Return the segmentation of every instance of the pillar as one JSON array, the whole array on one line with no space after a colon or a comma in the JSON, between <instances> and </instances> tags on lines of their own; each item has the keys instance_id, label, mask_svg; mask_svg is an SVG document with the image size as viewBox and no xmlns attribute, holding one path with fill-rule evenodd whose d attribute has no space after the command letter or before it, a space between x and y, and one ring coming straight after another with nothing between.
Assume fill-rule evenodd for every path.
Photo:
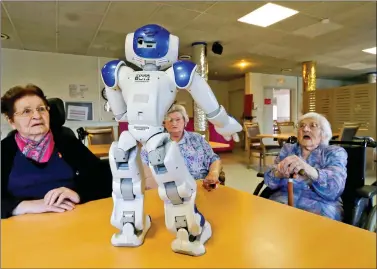
<instances>
[{"instance_id":1,"label":"pillar","mask_svg":"<svg viewBox=\"0 0 377 269\"><path fill-rule=\"evenodd\" d=\"M194 42L192 44L193 50L192 61L197 64L197 70L196 68L197 73L207 81L208 81L208 72L207 49L207 43L203 42ZM199 133L203 135L208 142L209 140L208 124L205 112L194 102L194 130Z\"/></svg>"},{"instance_id":2,"label":"pillar","mask_svg":"<svg viewBox=\"0 0 377 269\"><path fill-rule=\"evenodd\" d=\"M313 61L302 62L302 71L303 89L303 93L308 92L310 93L306 95L309 100L306 100L302 99L303 102L307 102L308 108L307 106L307 111L302 111L302 114L306 112L312 111L313 113L315 110L315 98L313 98L313 94L315 94L316 86L316 63L317 62Z\"/></svg>"}]
</instances>

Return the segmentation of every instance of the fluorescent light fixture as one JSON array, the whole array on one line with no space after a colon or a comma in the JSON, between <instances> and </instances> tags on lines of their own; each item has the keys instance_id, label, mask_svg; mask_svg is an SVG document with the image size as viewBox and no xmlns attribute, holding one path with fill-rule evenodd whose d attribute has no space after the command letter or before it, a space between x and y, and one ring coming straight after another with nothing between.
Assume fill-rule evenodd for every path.
<instances>
[{"instance_id":1,"label":"fluorescent light fixture","mask_svg":"<svg viewBox=\"0 0 377 269\"><path fill-rule=\"evenodd\" d=\"M376 54L376 47L373 48L365 49L362 51L364 52L372 54Z\"/></svg>"},{"instance_id":2,"label":"fluorescent light fixture","mask_svg":"<svg viewBox=\"0 0 377 269\"><path fill-rule=\"evenodd\" d=\"M371 68L375 68L377 66L374 64L366 64L358 62L354 63L348 64L347 65L339 66L340 68L344 68L352 70L363 70Z\"/></svg>"},{"instance_id":3,"label":"fluorescent light fixture","mask_svg":"<svg viewBox=\"0 0 377 269\"><path fill-rule=\"evenodd\" d=\"M242 17L238 19L238 21L263 27L266 27L285 19L294 15L298 13L298 11L288 8L272 3L268 3L263 6Z\"/></svg>"}]
</instances>

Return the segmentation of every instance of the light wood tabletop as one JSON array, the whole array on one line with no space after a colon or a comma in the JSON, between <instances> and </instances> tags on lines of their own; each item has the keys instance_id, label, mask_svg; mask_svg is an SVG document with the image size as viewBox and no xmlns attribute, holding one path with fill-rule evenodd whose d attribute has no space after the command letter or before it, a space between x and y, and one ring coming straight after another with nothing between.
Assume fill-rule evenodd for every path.
<instances>
[{"instance_id":1,"label":"light wood tabletop","mask_svg":"<svg viewBox=\"0 0 377 269\"><path fill-rule=\"evenodd\" d=\"M88 145L89 150L95 155L98 157L104 157L108 156L110 147L112 145L108 144L102 144L98 145ZM231 146L228 144L216 142L209 141L210 146L214 149L219 148L227 148Z\"/></svg>"},{"instance_id":2,"label":"light wood tabletop","mask_svg":"<svg viewBox=\"0 0 377 269\"><path fill-rule=\"evenodd\" d=\"M214 235L206 244L207 253L199 257L192 257L175 253L169 248L174 236L166 230L164 221L163 204L155 190L146 191L146 213L151 214L152 226L147 235L144 244L137 248L112 247L110 240L116 229L111 226L110 219L113 204L110 198L91 202L77 206L72 212L25 215L10 218L1 221L1 268L124 268L128 267L137 268L153 267L158 268L270 268L275 267L284 268L376 268L376 234L297 209L226 187L220 186L217 191L205 192L202 187L198 187L197 207L211 223Z\"/></svg>"}]
</instances>

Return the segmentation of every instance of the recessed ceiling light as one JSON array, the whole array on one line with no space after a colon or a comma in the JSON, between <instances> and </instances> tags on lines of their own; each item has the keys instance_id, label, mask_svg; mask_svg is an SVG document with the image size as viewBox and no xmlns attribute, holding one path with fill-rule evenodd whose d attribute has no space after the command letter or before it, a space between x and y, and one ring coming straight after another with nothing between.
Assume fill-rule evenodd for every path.
<instances>
[{"instance_id":1,"label":"recessed ceiling light","mask_svg":"<svg viewBox=\"0 0 377 269\"><path fill-rule=\"evenodd\" d=\"M266 27L285 19L294 15L298 13L298 11L288 8L275 4L271 3L267 3L267 4L238 19L238 21L259 26Z\"/></svg>"},{"instance_id":2,"label":"recessed ceiling light","mask_svg":"<svg viewBox=\"0 0 377 269\"><path fill-rule=\"evenodd\" d=\"M244 68L250 65L250 63L243 60L239 61L241 62L236 63L236 66L242 69L243 68Z\"/></svg>"},{"instance_id":3,"label":"recessed ceiling light","mask_svg":"<svg viewBox=\"0 0 377 269\"><path fill-rule=\"evenodd\" d=\"M282 71L280 72L290 72L293 70L290 68L284 68L280 70Z\"/></svg>"},{"instance_id":4,"label":"recessed ceiling light","mask_svg":"<svg viewBox=\"0 0 377 269\"><path fill-rule=\"evenodd\" d=\"M6 40L10 38L9 36L3 33L1 33L1 40Z\"/></svg>"},{"instance_id":5,"label":"recessed ceiling light","mask_svg":"<svg viewBox=\"0 0 377 269\"><path fill-rule=\"evenodd\" d=\"M362 51L364 52L372 54L376 54L376 47L373 48L365 49Z\"/></svg>"}]
</instances>

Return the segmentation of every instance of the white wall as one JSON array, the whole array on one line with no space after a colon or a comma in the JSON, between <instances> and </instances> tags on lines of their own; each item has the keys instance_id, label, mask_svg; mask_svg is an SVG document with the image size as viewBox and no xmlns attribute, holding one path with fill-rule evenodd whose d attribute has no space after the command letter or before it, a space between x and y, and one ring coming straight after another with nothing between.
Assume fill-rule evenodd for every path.
<instances>
[{"instance_id":1,"label":"white wall","mask_svg":"<svg viewBox=\"0 0 377 269\"><path fill-rule=\"evenodd\" d=\"M268 133L273 132L267 126L265 127L263 123L264 103L264 96L265 98L264 90L269 89L276 88L291 89L292 101L292 120L295 121L297 120L297 77L293 76L271 75L269 74L253 73L246 74L245 85L246 91L253 94L254 105L254 109L251 115L256 116L255 122L256 120L259 123L261 132Z\"/></svg>"},{"instance_id":2,"label":"white wall","mask_svg":"<svg viewBox=\"0 0 377 269\"><path fill-rule=\"evenodd\" d=\"M100 70L105 63L114 59L99 57L52 53L9 49L1 49L1 95L13 86L31 83L35 84L41 88L48 97L56 97L60 98L64 101L78 101L93 102L93 121L78 122L76 121L66 121L65 126L72 128L76 134L77 127L92 126L118 126L113 117L113 113L104 111L105 100L101 96L101 91L104 85L100 76ZM220 104L229 109L229 99L228 92L234 90L244 89L244 78L232 81L208 81L216 96ZM69 84L83 84L88 87L88 91L83 99L70 97L69 92ZM183 102L188 112L189 116L193 117L193 100L188 92L181 90L178 94L177 101ZM12 129L2 116L1 129L1 139ZM117 138L117 127L113 129Z\"/></svg>"},{"instance_id":3,"label":"white wall","mask_svg":"<svg viewBox=\"0 0 377 269\"><path fill-rule=\"evenodd\" d=\"M65 101L86 101L93 102L93 121L83 122L67 121L65 125L71 128L75 131L79 127L84 126L119 126L113 119L112 113L104 111L103 107L105 102L100 95L101 90L104 86L100 76L100 70L105 63L112 59L96 57L63 54L40 52L19 50L7 49L1 49L1 95L10 88L17 85L24 85L28 83L33 83L40 87L44 92L48 98L53 97L58 97ZM72 98L69 94L69 84L85 84L88 88L84 98ZM2 132L2 139L6 133L11 129L2 116L1 128ZM117 138L117 127L115 127L115 133Z\"/></svg>"}]
</instances>

